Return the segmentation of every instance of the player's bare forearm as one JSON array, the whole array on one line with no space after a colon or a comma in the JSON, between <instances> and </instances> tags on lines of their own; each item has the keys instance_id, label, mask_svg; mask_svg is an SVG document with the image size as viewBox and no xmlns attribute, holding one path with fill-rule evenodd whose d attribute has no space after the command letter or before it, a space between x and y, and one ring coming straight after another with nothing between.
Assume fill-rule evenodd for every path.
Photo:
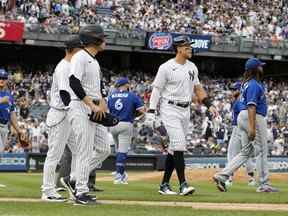
<instances>
[{"instance_id":1,"label":"player's bare forearm","mask_svg":"<svg viewBox=\"0 0 288 216\"><path fill-rule=\"evenodd\" d=\"M194 87L194 91L197 98L199 102L202 102L204 98L207 98L207 94L202 85L195 85Z\"/></svg>"},{"instance_id":2,"label":"player's bare forearm","mask_svg":"<svg viewBox=\"0 0 288 216\"><path fill-rule=\"evenodd\" d=\"M90 107L95 106L95 103L94 105L93 101L91 97L86 95L83 99L83 101L86 105Z\"/></svg>"},{"instance_id":3,"label":"player's bare forearm","mask_svg":"<svg viewBox=\"0 0 288 216\"><path fill-rule=\"evenodd\" d=\"M11 124L12 126L16 131L18 134L20 131L20 130L18 126L16 113L15 112L11 112Z\"/></svg>"},{"instance_id":4,"label":"player's bare forearm","mask_svg":"<svg viewBox=\"0 0 288 216\"><path fill-rule=\"evenodd\" d=\"M256 126L256 106L252 105L249 105L248 108L248 118L249 128L253 130L255 130Z\"/></svg>"}]
</instances>

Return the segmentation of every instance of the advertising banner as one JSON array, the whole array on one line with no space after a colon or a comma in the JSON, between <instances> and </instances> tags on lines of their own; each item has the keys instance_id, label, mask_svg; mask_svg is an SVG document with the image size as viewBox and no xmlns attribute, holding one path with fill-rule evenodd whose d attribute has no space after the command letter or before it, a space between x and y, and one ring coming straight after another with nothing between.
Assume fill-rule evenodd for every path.
<instances>
[{"instance_id":1,"label":"advertising banner","mask_svg":"<svg viewBox=\"0 0 288 216\"><path fill-rule=\"evenodd\" d=\"M161 32L149 32L148 34L147 32L146 43L146 48L148 49L155 50L172 51L173 49L173 41L174 40L172 39L182 34L175 33ZM203 51L207 51L210 49L211 43L211 35L194 35L188 34L187 36L189 37L191 41L195 42L192 46L195 50L196 52Z\"/></svg>"},{"instance_id":2,"label":"advertising banner","mask_svg":"<svg viewBox=\"0 0 288 216\"><path fill-rule=\"evenodd\" d=\"M1 153L0 156L0 171L27 171L27 167L28 163L27 162L27 154L25 153Z\"/></svg>"},{"instance_id":3,"label":"advertising banner","mask_svg":"<svg viewBox=\"0 0 288 216\"><path fill-rule=\"evenodd\" d=\"M23 37L24 29L24 23L20 22L12 21L0 21L0 40L5 41L21 41Z\"/></svg>"},{"instance_id":4,"label":"advertising banner","mask_svg":"<svg viewBox=\"0 0 288 216\"><path fill-rule=\"evenodd\" d=\"M225 157L199 157L195 156L197 157L189 157L185 158L185 163L187 168L192 168L190 169L197 168L217 168L215 169L223 168L226 166L227 160ZM270 171L273 172L288 172L288 157L269 157L268 160L268 166Z\"/></svg>"}]
</instances>

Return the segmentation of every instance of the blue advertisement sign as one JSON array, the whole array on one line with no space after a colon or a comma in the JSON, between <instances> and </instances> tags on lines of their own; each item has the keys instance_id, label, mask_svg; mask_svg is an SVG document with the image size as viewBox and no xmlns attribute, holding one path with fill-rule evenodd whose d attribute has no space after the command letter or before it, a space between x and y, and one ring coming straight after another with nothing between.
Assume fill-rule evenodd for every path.
<instances>
[{"instance_id":1,"label":"blue advertisement sign","mask_svg":"<svg viewBox=\"0 0 288 216\"><path fill-rule=\"evenodd\" d=\"M146 48L148 49L157 50L161 50L172 51L173 49L173 41L174 40L172 39L182 34L175 33L161 32L149 32L148 34L147 32L146 44ZM210 49L211 43L211 35L186 35L195 43L191 46L195 49L196 52L203 51L207 51Z\"/></svg>"},{"instance_id":2,"label":"blue advertisement sign","mask_svg":"<svg viewBox=\"0 0 288 216\"><path fill-rule=\"evenodd\" d=\"M27 154L25 153L0 153L0 171L27 171Z\"/></svg>"}]
</instances>

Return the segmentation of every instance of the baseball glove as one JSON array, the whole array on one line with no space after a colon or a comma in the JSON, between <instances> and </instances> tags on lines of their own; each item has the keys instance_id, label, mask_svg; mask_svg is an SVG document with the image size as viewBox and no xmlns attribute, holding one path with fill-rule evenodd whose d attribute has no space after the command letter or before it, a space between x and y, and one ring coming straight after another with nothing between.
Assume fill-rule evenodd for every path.
<instances>
[{"instance_id":1,"label":"baseball glove","mask_svg":"<svg viewBox=\"0 0 288 216\"><path fill-rule=\"evenodd\" d=\"M18 136L19 142L21 147L24 148L28 147L29 145L29 140L27 136L23 133L19 133Z\"/></svg>"},{"instance_id":2,"label":"baseball glove","mask_svg":"<svg viewBox=\"0 0 288 216\"><path fill-rule=\"evenodd\" d=\"M117 125L119 123L119 119L115 116L109 113L105 112L105 117L103 117L100 121L97 119L96 118L96 113L92 111L90 115L87 116L89 116L89 120L96 123L100 124L106 127L111 127ZM94 101L93 100L94 104L98 105L99 103L99 101Z\"/></svg>"}]
</instances>

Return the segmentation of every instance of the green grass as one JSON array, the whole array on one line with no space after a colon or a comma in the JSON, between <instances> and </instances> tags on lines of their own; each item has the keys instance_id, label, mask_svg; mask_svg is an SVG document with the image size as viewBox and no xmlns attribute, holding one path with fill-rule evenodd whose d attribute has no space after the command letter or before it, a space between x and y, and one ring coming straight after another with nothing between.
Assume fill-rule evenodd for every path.
<instances>
[{"instance_id":1,"label":"green grass","mask_svg":"<svg viewBox=\"0 0 288 216\"><path fill-rule=\"evenodd\" d=\"M121 216L151 216L167 216L171 215L176 216L192 215L203 216L269 216L286 215L282 212L254 212L247 211L243 212L235 211L197 210L189 208L169 207L155 207L133 206L107 205L85 206L74 206L70 204L48 203L12 203L0 203L0 215L3 216L79 216L83 215L88 216L110 216L114 215Z\"/></svg>"},{"instance_id":2,"label":"green grass","mask_svg":"<svg viewBox=\"0 0 288 216\"><path fill-rule=\"evenodd\" d=\"M196 189L195 195L186 197L176 196L160 196L158 193L159 181L130 181L128 185L115 185L110 182L97 182L98 187L105 189L105 191L96 195L101 200L132 200L165 201L173 201L196 202L219 202L264 203L288 203L288 182L272 182L282 191L279 193L268 194L262 193L255 193L256 188L247 186L246 183L237 183L226 193L222 193L218 191L213 183L208 181L202 182L196 182L192 180L191 183ZM0 188L0 197L39 198L41 194L40 189L42 181L42 175L27 174L19 173L0 173L0 184L5 184L7 188ZM173 181L174 189L178 190L177 183ZM107 175L107 173L100 173L100 175Z\"/></svg>"}]
</instances>

